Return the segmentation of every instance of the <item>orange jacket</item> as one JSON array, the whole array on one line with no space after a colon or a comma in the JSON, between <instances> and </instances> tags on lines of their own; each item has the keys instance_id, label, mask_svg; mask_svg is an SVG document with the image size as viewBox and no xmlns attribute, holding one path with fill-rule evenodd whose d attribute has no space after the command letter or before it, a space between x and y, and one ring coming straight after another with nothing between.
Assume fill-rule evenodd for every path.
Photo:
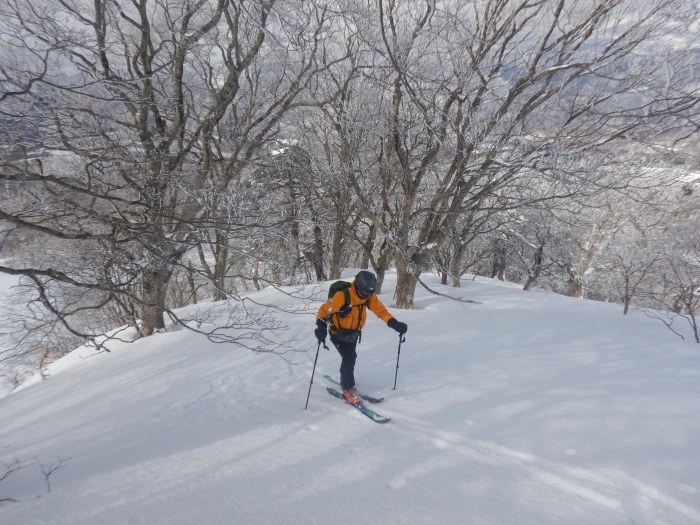
<instances>
[{"instance_id":1,"label":"orange jacket","mask_svg":"<svg viewBox=\"0 0 700 525\"><path fill-rule=\"evenodd\" d=\"M379 318L386 322L393 318L393 317L375 294L371 295L367 300L363 300L357 293L353 282L348 290L352 308L350 312L346 317L342 318L338 315L338 311L342 309L345 304L345 295L342 290L337 292L334 296L320 306L317 315L317 319L326 320L330 318L331 322L330 330L331 334L337 333L336 328L348 330L361 330L365 323L367 315L366 309L368 308Z\"/></svg>"}]
</instances>

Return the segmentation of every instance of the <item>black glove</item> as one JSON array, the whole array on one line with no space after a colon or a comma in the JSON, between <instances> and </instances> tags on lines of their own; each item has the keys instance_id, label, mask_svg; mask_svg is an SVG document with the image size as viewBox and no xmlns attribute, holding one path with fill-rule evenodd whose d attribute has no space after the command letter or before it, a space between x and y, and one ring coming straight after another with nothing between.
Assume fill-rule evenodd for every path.
<instances>
[{"instance_id":1,"label":"black glove","mask_svg":"<svg viewBox=\"0 0 700 525\"><path fill-rule=\"evenodd\" d=\"M327 326L325 322L318 318L316 322L317 328L314 330L314 334L318 341L325 344L325 342L327 335Z\"/></svg>"},{"instance_id":2,"label":"black glove","mask_svg":"<svg viewBox=\"0 0 700 525\"><path fill-rule=\"evenodd\" d=\"M404 323L398 321L394 318L392 318L388 321L387 325L402 335L406 333L407 331L407 325Z\"/></svg>"}]
</instances>

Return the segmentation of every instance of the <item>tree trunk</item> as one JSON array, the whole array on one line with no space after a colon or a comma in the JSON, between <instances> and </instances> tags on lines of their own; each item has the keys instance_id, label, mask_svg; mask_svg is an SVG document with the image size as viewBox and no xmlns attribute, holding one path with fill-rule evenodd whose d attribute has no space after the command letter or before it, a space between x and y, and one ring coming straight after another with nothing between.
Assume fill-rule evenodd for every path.
<instances>
[{"instance_id":1,"label":"tree trunk","mask_svg":"<svg viewBox=\"0 0 700 525\"><path fill-rule=\"evenodd\" d=\"M323 252L323 232L321 227L317 224L314 227L314 253L312 262L316 276L317 281L320 282L324 281L328 279L327 275L324 269Z\"/></svg>"},{"instance_id":2,"label":"tree trunk","mask_svg":"<svg viewBox=\"0 0 700 525\"><path fill-rule=\"evenodd\" d=\"M142 285L143 293L142 299L144 303L141 308L141 318L143 325L140 331L142 336L150 336L156 331L165 328L164 315L166 300L166 295L168 283L172 274L172 270L167 269L166 263L162 263L157 267L144 276L144 281Z\"/></svg>"},{"instance_id":3,"label":"tree trunk","mask_svg":"<svg viewBox=\"0 0 700 525\"><path fill-rule=\"evenodd\" d=\"M397 259L397 276L396 299L395 307L401 309L411 309L413 304L418 275L416 275L410 271L403 257L399 256Z\"/></svg>"},{"instance_id":4,"label":"tree trunk","mask_svg":"<svg viewBox=\"0 0 700 525\"><path fill-rule=\"evenodd\" d=\"M190 269L187 274L187 279L190 290L190 304L197 304L198 300L197 293L197 289L194 276L195 276L194 272Z\"/></svg>"},{"instance_id":5,"label":"tree trunk","mask_svg":"<svg viewBox=\"0 0 700 525\"><path fill-rule=\"evenodd\" d=\"M623 310L623 315L627 315L629 310L629 306L631 302L630 283L630 277L627 273L624 276L624 286L625 290L623 300L624 307Z\"/></svg>"},{"instance_id":6,"label":"tree trunk","mask_svg":"<svg viewBox=\"0 0 700 525\"><path fill-rule=\"evenodd\" d=\"M567 282L569 289L568 295L572 297L578 298L582 298L583 294L583 286L581 278L579 274L571 265L567 263L564 267L566 271L569 278Z\"/></svg>"},{"instance_id":7,"label":"tree trunk","mask_svg":"<svg viewBox=\"0 0 700 525\"><path fill-rule=\"evenodd\" d=\"M373 223L369 228L368 236L363 246L363 250L360 264L360 268L364 269L369 267L370 259L370 255L374 247L376 236L377 228Z\"/></svg>"},{"instance_id":8,"label":"tree trunk","mask_svg":"<svg viewBox=\"0 0 700 525\"><path fill-rule=\"evenodd\" d=\"M505 243L500 239L496 239L492 263L492 269L491 278L495 277L504 282L505 278L506 258L506 248Z\"/></svg>"},{"instance_id":9,"label":"tree trunk","mask_svg":"<svg viewBox=\"0 0 700 525\"><path fill-rule=\"evenodd\" d=\"M340 278L341 270L342 242L342 232L344 225L340 223L335 225L331 245L329 267L329 279L334 280Z\"/></svg>"},{"instance_id":10,"label":"tree trunk","mask_svg":"<svg viewBox=\"0 0 700 525\"><path fill-rule=\"evenodd\" d=\"M533 264L528 273L528 278L523 288L524 291L529 291L539 277L541 273L543 253L544 246L540 245L535 252Z\"/></svg>"},{"instance_id":11,"label":"tree trunk","mask_svg":"<svg viewBox=\"0 0 700 525\"><path fill-rule=\"evenodd\" d=\"M376 288L376 294L380 294L382 292L383 284L385 277L386 269L382 267L375 269L377 281Z\"/></svg>"},{"instance_id":12,"label":"tree trunk","mask_svg":"<svg viewBox=\"0 0 700 525\"><path fill-rule=\"evenodd\" d=\"M459 242L457 242L454 247L454 251L450 263L450 270L452 274L452 287L461 287L462 262L466 245Z\"/></svg>"},{"instance_id":13,"label":"tree trunk","mask_svg":"<svg viewBox=\"0 0 700 525\"><path fill-rule=\"evenodd\" d=\"M226 299L225 285L226 273L228 262L228 257L227 238L222 234L217 232L216 237L215 256L214 279L214 285L215 287L213 299L217 301Z\"/></svg>"}]
</instances>

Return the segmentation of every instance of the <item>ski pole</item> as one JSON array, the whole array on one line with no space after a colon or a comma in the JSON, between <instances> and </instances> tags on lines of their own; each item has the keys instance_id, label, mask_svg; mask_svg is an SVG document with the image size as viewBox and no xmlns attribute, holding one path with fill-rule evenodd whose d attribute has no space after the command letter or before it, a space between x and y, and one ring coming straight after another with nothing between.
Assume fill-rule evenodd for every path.
<instances>
[{"instance_id":1,"label":"ski pole","mask_svg":"<svg viewBox=\"0 0 700 525\"><path fill-rule=\"evenodd\" d=\"M313 384L313 380L318 357L320 348L322 341L319 340L319 341L313 367L311 379L305 407L305 411L307 409L310 396L311 388ZM324 340L323 344L324 348L328 349Z\"/></svg>"},{"instance_id":2,"label":"ski pole","mask_svg":"<svg viewBox=\"0 0 700 525\"><path fill-rule=\"evenodd\" d=\"M401 343L405 341L405 338L403 334L399 334L399 341L397 357L397 363L396 367L395 380L393 390L397 389L396 388L396 385L399 366Z\"/></svg>"}]
</instances>

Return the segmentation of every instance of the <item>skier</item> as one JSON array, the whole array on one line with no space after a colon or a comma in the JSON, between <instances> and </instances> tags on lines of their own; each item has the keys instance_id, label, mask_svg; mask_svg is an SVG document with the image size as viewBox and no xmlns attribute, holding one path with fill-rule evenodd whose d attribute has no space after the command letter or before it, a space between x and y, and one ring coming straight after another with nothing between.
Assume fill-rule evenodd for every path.
<instances>
[{"instance_id":1,"label":"skier","mask_svg":"<svg viewBox=\"0 0 700 525\"><path fill-rule=\"evenodd\" d=\"M330 339L342 358L340 369L340 381L344 397L352 404L357 404L359 400L355 387L354 369L357 357L356 346L361 337L361 332L366 320L366 306L379 318L386 322L388 326L402 335L407 332L407 325L394 318L374 293L376 286L376 277L371 271L363 270L356 275L354 280L349 287L337 291L319 308L316 318L317 328L313 331L319 343L325 343L327 333L330 332ZM331 324L329 330L326 324Z\"/></svg>"}]
</instances>

